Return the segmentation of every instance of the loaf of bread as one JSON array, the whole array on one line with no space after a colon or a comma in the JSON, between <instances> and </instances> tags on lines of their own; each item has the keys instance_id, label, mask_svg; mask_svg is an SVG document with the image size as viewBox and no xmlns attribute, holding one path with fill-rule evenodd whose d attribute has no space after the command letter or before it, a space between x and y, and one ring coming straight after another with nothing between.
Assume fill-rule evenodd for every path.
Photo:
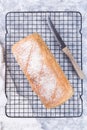
<instances>
[{"instance_id":1,"label":"loaf of bread","mask_svg":"<svg viewBox=\"0 0 87 130\"><path fill-rule=\"evenodd\" d=\"M62 104L69 99L70 99L73 94L73 90L71 85L65 75L60 66L56 61L54 57L43 40L42 39L37 33L35 33L26 37L18 42L12 46L12 52L16 60L20 66L22 70L30 84L32 89L39 97L42 102L45 106L47 108L53 108Z\"/></svg>"}]
</instances>

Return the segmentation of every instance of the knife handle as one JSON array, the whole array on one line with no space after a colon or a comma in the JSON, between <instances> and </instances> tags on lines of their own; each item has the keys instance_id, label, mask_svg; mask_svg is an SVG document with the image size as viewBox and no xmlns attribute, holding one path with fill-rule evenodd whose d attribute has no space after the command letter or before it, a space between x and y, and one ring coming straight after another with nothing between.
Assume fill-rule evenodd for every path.
<instances>
[{"instance_id":1,"label":"knife handle","mask_svg":"<svg viewBox=\"0 0 87 130\"><path fill-rule=\"evenodd\" d=\"M61 50L67 55L71 62L78 75L82 80L85 76L83 72L80 68L76 61L75 60L69 49L66 47Z\"/></svg>"}]
</instances>

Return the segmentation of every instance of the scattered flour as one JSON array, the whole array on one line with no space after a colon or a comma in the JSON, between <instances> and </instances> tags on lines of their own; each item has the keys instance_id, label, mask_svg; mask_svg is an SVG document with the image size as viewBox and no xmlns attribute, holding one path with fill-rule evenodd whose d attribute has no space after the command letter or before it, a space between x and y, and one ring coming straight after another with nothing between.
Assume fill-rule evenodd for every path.
<instances>
[{"instance_id":1,"label":"scattered flour","mask_svg":"<svg viewBox=\"0 0 87 130\"><path fill-rule=\"evenodd\" d=\"M17 54L16 57L18 57L20 65L21 63L23 68L21 69L25 69L28 62L28 64L27 71L33 80L36 84L37 87L38 85L41 86L39 92L40 93L42 97L46 98L47 101L52 100L52 96L55 90L56 89L57 89L55 93L55 98L53 99L58 98L56 99L60 98L60 97L62 93L62 88L61 90L59 86L58 90L56 85L57 83L57 81L56 76L55 76L50 68L50 67L47 66L44 62L44 58L41 53L40 49L38 45L35 41L31 40L32 41L23 42L25 43L21 44L18 46L16 52L17 50L18 54L16 53Z\"/></svg>"},{"instance_id":2,"label":"scattered flour","mask_svg":"<svg viewBox=\"0 0 87 130\"><path fill-rule=\"evenodd\" d=\"M57 87L59 88L56 90L54 101L57 99L61 98L63 95L63 89L62 91L61 87Z\"/></svg>"},{"instance_id":3,"label":"scattered flour","mask_svg":"<svg viewBox=\"0 0 87 130\"><path fill-rule=\"evenodd\" d=\"M42 96L48 100L48 101L52 99L52 96L55 89L56 88L57 80L55 76L52 72L52 71L48 66L44 64L43 59L44 59L40 52L40 50L37 44L36 43L32 50L29 61L29 65L28 66L27 71L33 80L35 81L37 87L38 83L41 87L40 92L41 96ZM57 98L58 96L60 97L61 92L60 90L58 91L57 89Z\"/></svg>"},{"instance_id":4,"label":"scattered flour","mask_svg":"<svg viewBox=\"0 0 87 130\"><path fill-rule=\"evenodd\" d=\"M42 61L43 57L41 55L40 50L37 44L36 43L32 50L29 61L29 66L28 64L27 72L32 76L30 77L37 76L40 72L43 64Z\"/></svg>"},{"instance_id":5,"label":"scattered flour","mask_svg":"<svg viewBox=\"0 0 87 130\"><path fill-rule=\"evenodd\" d=\"M41 74L40 81L39 80L40 84L42 87L40 92L42 96L46 98L47 100L51 100L52 97L51 97L53 93L55 88L56 88L56 77L55 76L50 69L50 68L45 65L43 65L43 70L42 68L43 74L42 76Z\"/></svg>"},{"instance_id":6,"label":"scattered flour","mask_svg":"<svg viewBox=\"0 0 87 130\"><path fill-rule=\"evenodd\" d=\"M27 63L30 52L32 47L34 43L33 41L32 43L32 39L31 41L27 41L21 44L17 47L16 52L18 52L18 54L16 53L15 57L19 59L19 63L22 64L22 68L25 68Z\"/></svg>"}]
</instances>

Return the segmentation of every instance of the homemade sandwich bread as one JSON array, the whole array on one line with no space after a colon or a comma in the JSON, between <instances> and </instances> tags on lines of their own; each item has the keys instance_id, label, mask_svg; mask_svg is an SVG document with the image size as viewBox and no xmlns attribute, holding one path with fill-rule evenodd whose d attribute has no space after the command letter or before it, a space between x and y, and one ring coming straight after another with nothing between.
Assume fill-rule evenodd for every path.
<instances>
[{"instance_id":1,"label":"homemade sandwich bread","mask_svg":"<svg viewBox=\"0 0 87 130\"><path fill-rule=\"evenodd\" d=\"M47 108L53 108L62 104L69 99L70 99L73 94L73 90L71 85L65 75L60 66L56 61L53 55L48 48L46 44L42 39L41 36L36 33L35 33L26 37L18 42L12 46L12 52L16 60L20 66L22 70L30 84L32 89L39 97L42 102L45 106Z\"/></svg>"}]
</instances>

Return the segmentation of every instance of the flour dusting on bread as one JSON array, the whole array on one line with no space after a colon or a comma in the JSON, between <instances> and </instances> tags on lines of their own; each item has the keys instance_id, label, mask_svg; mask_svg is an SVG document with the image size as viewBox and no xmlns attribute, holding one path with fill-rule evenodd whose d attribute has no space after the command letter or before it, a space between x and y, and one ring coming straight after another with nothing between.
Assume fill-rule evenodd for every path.
<instances>
[{"instance_id":1,"label":"flour dusting on bread","mask_svg":"<svg viewBox=\"0 0 87 130\"><path fill-rule=\"evenodd\" d=\"M63 72L61 68L57 63L54 57L43 40L42 39L37 33L34 33L21 40L12 46L12 51L17 61L21 68L28 80L31 86L33 91L38 95L42 102L46 107L47 108L52 108L60 105L66 101L72 96L73 92L71 84L69 82Z\"/></svg>"},{"instance_id":2,"label":"flour dusting on bread","mask_svg":"<svg viewBox=\"0 0 87 130\"><path fill-rule=\"evenodd\" d=\"M29 62L27 69L27 72L32 76L30 77L35 77L36 76L40 73L43 63L42 64L43 57L41 55L39 47L37 44L37 42L34 46L33 44L32 53L30 55L29 59L28 63Z\"/></svg>"},{"instance_id":3,"label":"flour dusting on bread","mask_svg":"<svg viewBox=\"0 0 87 130\"><path fill-rule=\"evenodd\" d=\"M19 63L22 64L22 68L23 70L26 66L28 59L32 46L33 46L34 42L33 43L31 39L30 41L26 41L23 43L18 45L20 46L17 46L15 52L13 53L16 53L15 58L18 59L19 59Z\"/></svg>"}]
</instances>

